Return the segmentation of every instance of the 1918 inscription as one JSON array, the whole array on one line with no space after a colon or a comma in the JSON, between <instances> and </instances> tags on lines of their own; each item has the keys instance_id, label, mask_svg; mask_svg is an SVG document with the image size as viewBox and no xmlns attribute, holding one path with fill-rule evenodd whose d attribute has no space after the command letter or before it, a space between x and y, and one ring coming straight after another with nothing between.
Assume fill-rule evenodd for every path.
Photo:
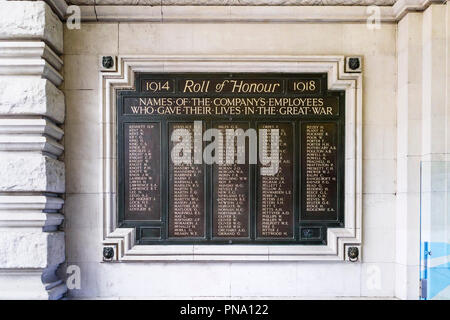
<instances>
[{"instance_id":1,"label":"1918 inscription","mask_svg":"<svg viewBox=\"0 0 450 320\"><path fill-rule=\"evenodd\" d=\"M327 91L327 76L323 74L240 74L208 73L202 74L142 73L136 75L136 91L119 91L117 100L118 152L119 183L118 188L118 215L121 226L136 228L137 241L143 244L176 244L199 243L238 244L279 244L283 243L306 244L326 244L326 227L342 227L344 216L344 162L345 96L342 91ZM157 230L151 234L140 230Z\"/></svg>"}]
</instances>

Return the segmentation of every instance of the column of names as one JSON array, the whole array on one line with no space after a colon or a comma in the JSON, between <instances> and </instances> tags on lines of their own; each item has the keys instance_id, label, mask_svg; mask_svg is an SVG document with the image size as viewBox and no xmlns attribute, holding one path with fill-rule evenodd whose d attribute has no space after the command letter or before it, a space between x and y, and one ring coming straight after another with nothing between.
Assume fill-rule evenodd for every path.
<instances>
[{"instance_id":1,"label":"column of names","mask_svg":"<svg viewBox=\"0 0 450 320\"><path fill-rule=\"evenodd\" d=\"M127 152L125 162L125 182L128 186L125 199L125 216L131 220L160 220L160 149L159 142L160 138L159 123L154 123L140 124L136 123L134 124L125 124L124 129Z\"/></svg>"},{"instance_id":2,"label":"column of names","mask_svg":"<svg viewBox=\"0 0 450 320\"><path fill-rule=\"evenodd\" d=\"M247 151L245 140L243 140L239 143L239 138L233 139L233 145L231 146L226 144L226 133L231 131L242 130L241 133L248 129L248 124L244 123L224 123L217 126L224 138L224 151L222 155L223 164L216 164L213 169L214 189L213 232L214 237L236 238L249 236L249 169ZM233 154L233 157L228 156L229 160L232 160L232 164L227 163L227 155ZM238 163L238 159L243 157L244 163ZM242 133L241 139L245 139Z\"/></svg>"},{"instance_id":3,"label":"column of names","mask_svg":"<svg viewBox=\"0 0 450 320\"><path fill-rule=\"evenodd\" d=\"M191 122L181 123L169 123L169 139L172 135L173 131L179 129L186 130L190 136L190 154L191 160L190 164L182 163L176 164L169 158L169 237L180 238L197 238L204 237L205 229L204 186L204 172L202 164L195 164L193 161L194 150L193 133L194 124ZM170 138L169 150L173 149L174 143Z\"/></svg>"},{"instance_id":4,"label":"column of names","mask_svg":"<svg viewBox=\"0 0 450 320\"><path fill-rule=\"evenodd\" d=\"M263 166L260 164L258 168L259 184L257 222L257 237L262 238L293 238L293 152L292 148L293 144L293 131L292 124L288 123L268 123L258 125L258 131L267 129L268 135L266 143L262 145L263 151L260 157L269 154L272 148L271 143L271 135L274 130L278 130L279 134L279 159L278 172L273 175L262 175L260 170ZM261 139L261 132L258 137ZM267 158L262 160L266 162Z\"/></svg>"},{"instance_id":5,"label":"column of names","mask_svg":"<svg viewBox=\"0 0 450 320\"><path fill-rule=\"evenodd\" d=\"M335 123L309 123L304 125L302 131L303 137L302 168L303 172L302 177L302 182L304 187L303 196L303 208L302 212L305 218L310 219L318 218L322 219L324 218L331 219L336 218L337 206L337 172L336 168L337 164L337 128Z\"/></svg>"}]
</instances>

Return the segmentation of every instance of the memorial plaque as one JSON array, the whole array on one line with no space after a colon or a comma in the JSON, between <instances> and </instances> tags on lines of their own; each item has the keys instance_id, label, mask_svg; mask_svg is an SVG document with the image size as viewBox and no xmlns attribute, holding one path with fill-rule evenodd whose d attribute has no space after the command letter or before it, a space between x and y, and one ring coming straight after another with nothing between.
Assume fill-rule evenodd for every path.
<instances>
[{"instance_id":1,"label":"memorial plaque","mask_svg":"<svg viewBox=\"0 0 450 320\"><path fill-rule=\"evenodd\" d=\"M249 185L248 143L245 142L245 132L249 127L248 123L221 123L216 126L222 133L225 138L227 131L233 133L232 140L224 141L224 151L222 155L222 163L213 165L213 187L214 191L213 196L213 236L218 238L222 237L229 238L248 238L250 234L249 231L249 194L250 190ZM242 144L237 143L239 139L244 139Z\"/></svg>"},{"instance_id":2,"label":"memorial plaque","mask_svg":"<svg viewBox=\"0 0 450 320\"><path fill-rule=\"evenodd\" d=\"M182 162L184 154L177 154L180 163L174 163L174 161L169 161L169 237L180 238L197 238L204 237L205 229L204 186L204 175L203 164L194 164L194 123L190 122L169 123L169 136L171 137L175 130L180 130L183 136L183 132L189 136L189 143L187 150L180 150L188 153L187 157L192 164ZM174 141L170 140L169 150L174 150Z\"/></svg>"},{"instance_id":3,"label":"memorial plaque","mask_svg":"<svg viewBox=\"0 0 450 320\"><path fill-rule=\"evenodd\" d=\"M292 124L288 123L267 123L258 125L258 131L267 130L267 138L264 144L260 142L260 155L262 153L258 170L258 189L257 236L261 238L292 238L294 233L293 191L293 131ZM275 168L271 152L274 131L277 131L279 136L279 154L277 158L279 162ZM271 174L269 169L274 169L274 174ZM264 174L265 169L269 172ZM261 132L259 137L261 140Z\"/></svg>"},{"instance_id":4,"label":"memorial plaque","mask_svg":"<svg viewBox=\"0 0 450 320\"><path fill-rule=\"evenodd\" d=\"M314 73L302 74L268 73L231 74L227 73L136 73L135 90L119 90L117 95L118 171L118 219L121 227L136 228L136 241L141 244L326 244L328 227L338 228L344 226L345 128L345 95L343 91L330 91L327 87L327 75Z\"/></svg>"},{"instance_id":5,"label":"memorial plaque","mask_svg":"<svg viewBox=\"0 0 450 320\"><path fill-rule=\"evenodd\" d=\"M126 123L124 127L125 139L125 183L128 187L125 193L125 218L132 220L160 220L160 178L161 174L160 169L160 128L158 123L142 123L130 124Z\"/></svg>"}]
</instances>

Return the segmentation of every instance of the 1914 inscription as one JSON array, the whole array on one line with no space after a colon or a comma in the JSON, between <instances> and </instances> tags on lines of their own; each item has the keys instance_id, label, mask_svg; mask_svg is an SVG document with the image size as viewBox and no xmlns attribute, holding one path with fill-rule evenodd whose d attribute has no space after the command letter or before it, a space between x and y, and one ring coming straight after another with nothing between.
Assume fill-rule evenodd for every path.
<instances>
[{"instance_id":1,"label":"1914 inscription","mask_svg":"<svg viewBox=\"0 0 450 320\"><path fill-rule=\"evenodd\" d=\"M117 102L119 180L118 201L120 226L136 228L137 241L142 244L193 243L246 244L321 244L326 243L326 227L342 227L344 216L344 162L345 96L342 91L327 91L327 76L323 74L240 74L208 73L202 74L142 73L136 75L136 91L119 91ZM151 236L140 229L158 230Z\"/></svg>"}]
</instances>

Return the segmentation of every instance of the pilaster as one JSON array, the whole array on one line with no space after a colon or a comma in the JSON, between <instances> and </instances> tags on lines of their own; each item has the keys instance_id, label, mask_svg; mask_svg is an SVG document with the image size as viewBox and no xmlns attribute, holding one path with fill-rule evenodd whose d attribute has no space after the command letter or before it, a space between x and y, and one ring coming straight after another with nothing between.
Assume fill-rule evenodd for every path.
<instances>
[{"instance_id":1,"label":"pilaster","mask_svg":"<svg viewBox=\"0 0 450 320\"><path fill-rule=\"evenodd\" d=\"M63 52L63 25L50 6L43 1L1 1L0 7L0 218L0 299L57 299L62 297L67 289L64 283L56 274L57 267L65 260L64 232L59 231L64 216L60 213L64 202L63 197L65 190L65 166L61 159L64 149L61 140L64 134L60 126L64 123L65 109L64 93L58 88L63 80L61 73L63 63L60 56Z\"/></svg>"},{"instance_id":2,"label":"pilaster","mask_svg":"<svg viewBox=\"0 0 450 320\"><path fill-rule=\"evenodd\" d=\"M398 105L397 128L398 132L397 151L397 196L396 231L396 296L403 299L419 299L420 241L421 185L432 181L421 181L421 162L436 161L442 161L446 159L446 134L448 127L448 36L446 29L448 25L448 4L432 4L424 12L408 12L398 24L397 54L398 60Z\"/></svg>"}]
</instances>

